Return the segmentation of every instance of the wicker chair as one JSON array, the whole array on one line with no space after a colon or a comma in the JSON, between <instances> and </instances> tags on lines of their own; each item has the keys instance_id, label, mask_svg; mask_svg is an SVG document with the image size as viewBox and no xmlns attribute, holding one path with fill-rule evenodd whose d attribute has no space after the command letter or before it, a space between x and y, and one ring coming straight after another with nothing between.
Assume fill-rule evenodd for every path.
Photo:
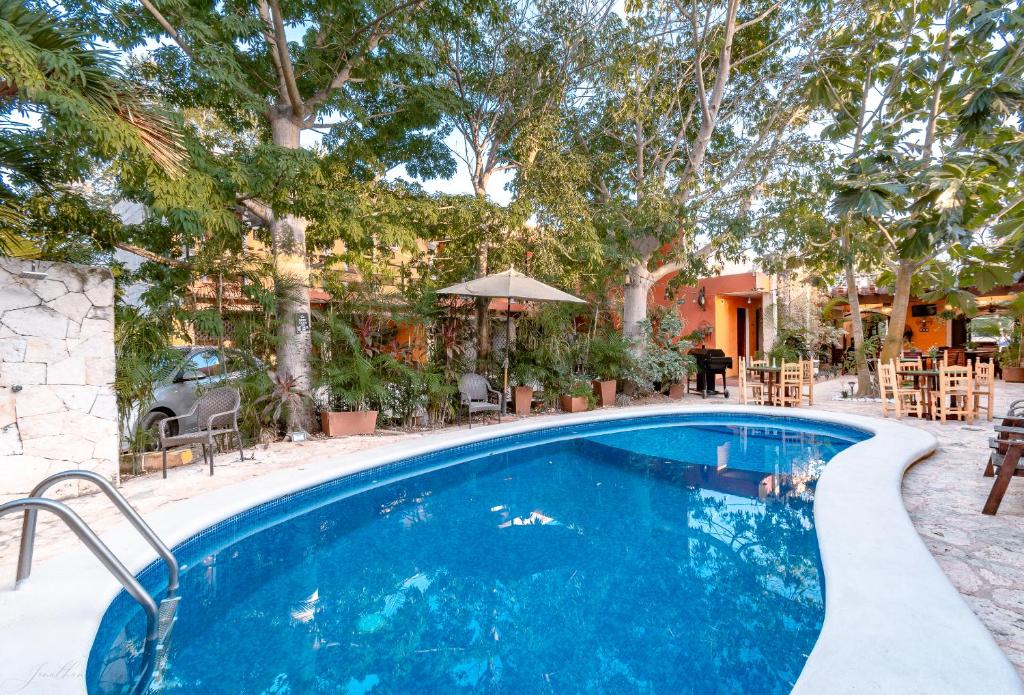
<instances>
[{"instance_id":1,"label":"wicker chair","mask_svg":"<svg viewBox=\"0 0 1024 695\"><path fill-rule=\"evenodd\" d=\"M474 373L462 375L459 382L460 402L460 413L462 406L466 407L470 429L472 425L472 414L479 412L497 412L499 423L505 407L505 398L504 394L492 388L485 377ZM491 403L491 395L497 396L498 403Z\"/></svg>"},{"instance_id":2,"label":"wicker chair","mask_svg":"<svg viewBox=\"0 0 1024 695\"><path fill-rule=\"evenodd\" d=\"M208 460L210 476L213 472L214 437L234 433L238 443L240 460L244 460L242 441L238 427L238 416L240 408L240 395L238 390L232 387L218 387L207 392L198 399L190 412L180 416L166 418L159 422L159 436L162 455L162 477L167 478L167 450L173 447L198 443L202 445L204 462ZM168 422L190 418L195 416L195 430L170 436L166 435L166 426Z\"/></svg>"}]
</instances>

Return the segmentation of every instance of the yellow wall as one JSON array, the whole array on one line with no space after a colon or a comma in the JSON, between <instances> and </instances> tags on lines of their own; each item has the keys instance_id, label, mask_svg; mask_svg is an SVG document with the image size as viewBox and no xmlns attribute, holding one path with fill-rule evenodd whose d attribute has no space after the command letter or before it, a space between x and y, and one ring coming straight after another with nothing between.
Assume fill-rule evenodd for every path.
<instances>
[{"instance_id":1,"label":"yellow wall","mask_svg":"<svg viewBox=\"0 0 1024 695\"><path fill-rule=\"evenodd\" d=\"M708 346L722 350L733 359L733 369L727 373L733 377L738 373L739 359L737 342L738 336L736 312L738 308L745 308L747 312L747 327L749 342L749 355L753 356L757 349L756 342L757 328L756 311L761 305L760 300L748 303L747 297L721 296L714 298L714 331L712 335L712 344Z\"/></svg>"}]
</instances>

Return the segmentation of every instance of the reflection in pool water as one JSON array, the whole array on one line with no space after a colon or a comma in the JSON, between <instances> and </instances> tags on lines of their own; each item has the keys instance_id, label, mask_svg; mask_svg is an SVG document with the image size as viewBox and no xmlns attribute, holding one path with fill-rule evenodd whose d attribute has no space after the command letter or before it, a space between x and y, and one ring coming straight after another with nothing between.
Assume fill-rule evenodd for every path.
<instances>
[{"instance_id":1,"label":"reflection in pool water","mask_svg":"<svg viewBox=\"0 0 1024 695\"><path fill-rule=\"evenodd\" d=\"M785 430L764 419L688 421L678 417L626 421L581 429L574 438L535 443L528 437L494 452L484 445L457 453L467 461L378 486L327 504L321 499L299 515L286 499L255 519L240 518L191 541L177 552L189 566L182 576L182 600L164 668L149 690L188 693L447 693L451 692L784 693L790 689L818 635L823 617L823 596L811 502L815 479L826 461L864 435L786 421ZM89 665L90 693L129 693L140 669L141 617L123 597L108 611ZM430 456L433 466L457 454Z\"/></svg>"}]
</instances>

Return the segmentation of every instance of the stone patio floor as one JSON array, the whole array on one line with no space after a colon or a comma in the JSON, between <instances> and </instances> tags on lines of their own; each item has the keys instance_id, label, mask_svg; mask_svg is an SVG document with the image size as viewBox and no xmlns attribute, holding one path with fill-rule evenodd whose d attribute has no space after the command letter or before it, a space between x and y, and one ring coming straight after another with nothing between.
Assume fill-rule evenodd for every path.
<instances>
[{"instance_id":1,"label":"stone patio floor","mask_svg":"<svg viewBox=\"0 0 1024 695\"><path fill-rule=\"evenodd\" d=\"M992 424L982 419L972 424L955 422L941 423L906 418L903 423L933 432L939 440L939 451L910 468L903 482L903 500L916 527L933 555L976 614L983 620L1020 673L1024 677L1024 480L1013 480L997 516L991 517L979 513L993 481L982 476ZM256 450L254 459L241 462L230 454L217 456L215 477L209 477L201 462L170 471L167 481L155 474L124 480L122 491L144 516L159 508L202 493L285 468L301 469L304 463L323 455L352 452L388 445L394 441L431 433L381 432L374 436L311 440L300 444L278 443ZM814 408L873 416L880 416L879 403L833 400L848 380L844 378L816 384ZM71 506L100 534L124 521L102 496L93 494L70 500ZM20 519L8 518L0 521L0 591L10 587L14 576ZM43 562L75 540L57 527L57 521L41 516L35 562ZM1009 401L1024 397L1024 384L997 383L996 414L1004 413ZM711 396L704 403L710 406L736 402L734 397L728 401ZM697 396L687 396L683 402L694 404L702 402Z\"/></svg>"}]
</instances>

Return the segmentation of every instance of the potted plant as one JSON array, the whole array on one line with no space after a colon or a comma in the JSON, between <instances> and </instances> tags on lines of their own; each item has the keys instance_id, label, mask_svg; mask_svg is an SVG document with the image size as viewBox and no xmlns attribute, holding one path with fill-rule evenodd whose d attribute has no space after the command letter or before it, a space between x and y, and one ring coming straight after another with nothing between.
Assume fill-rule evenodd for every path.
<instances>
[{"instance_id":1,"label":"potted plant","mask_svg":"<svg viewBox=\"0 0 1024 695\"><path fill-rule=\"evenodd\" d=\"M560 398L561 409L566 412L574 413L581 412L592 409L595 405L597 400L592 387L585 379L577 379L572 381L571 385L563 393Z\"/></svg>"},{"instance_id":2,"label":"potted plant","mask_svg":"<svg viewBox=\"0 0 1024 695\"><path fill-rule=\"evenodd\" d=\"M352 352L340 356L325 364L322 371L322 382L327 394L327 404L320 412L321 424L324 434L331 437L359 434L374 434L379 411L373 405L387 397L386 387L374 363L374 359L360 352Z\"/></svg>"},{"instance_id":3,"label":"potted plant","mask_svg":"<svg viewBox=\"0 0 1024 695\"><path fill-rule=\"evenodd\" d=\"M1014 320L1014 325L1011 335L1009 345L1003 348L999 354L999 359L1003 380L1012 383L1024 383L1024 350L1022 350L1022 322L1024 322L1024 294L1018 294L1015 298L1006 303L1006 307Z\"/></svg>"},{"instance_id":4,"label":"potted plant","mask_svg":"<svg viewBox=\"0 0 1024 695\"><path fill-rule=\"evenodd\" d=\"M535 364L527 354L520 359L514 364L509 373L514 411L516 415L523 416L530 414L535 391L540 390L545 376L544 371L539 365Z\"/></svg>"},{"instance_id":5,"label":"potted plant","mask_svg":"<svg viewBox=\"0 0 1024 695\"><path fill-rule=\"evenodd\" d=\"M617 387L617 381L630 364L631 357L628 341L616 332L611 334L595 336L590 342L587 359L588 367L597 377L592 383L594 393L597 399L597 404L602 407L614 406Z\"/></svg>"},{"instance_id":6,"label":"potted plant","mask_svg":"<svg viewBox=\"0 0 1024 695\"><path fill-rule=\"evenodd\" d=\"M672 394L674 385L676 397L681 397L688 374L695 370L695 359L685 352L693 345L691 336L677 337L682 325L674 311L670 311L664 314L657 328L653 328L650 319L641 323L641 335L637 340L635 351L636 357L631 359L624 376L638 393L643 394L657 392Z\"/></svg>"}]
</instances>

